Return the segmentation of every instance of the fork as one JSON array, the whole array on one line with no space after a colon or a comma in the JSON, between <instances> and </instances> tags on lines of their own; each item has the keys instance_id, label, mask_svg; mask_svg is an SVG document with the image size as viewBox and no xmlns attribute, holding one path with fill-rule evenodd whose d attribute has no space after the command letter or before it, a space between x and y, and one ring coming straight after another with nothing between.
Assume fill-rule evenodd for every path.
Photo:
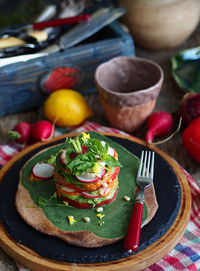
<instances>
[{"instance_id":1,"label":"fork","mask_svg":"<svg viewBox=\"0 0 200 271\"><path fill-rule=\"evenodd\" d=\"M144 196L144 189L148 186L152 184L154 172L154 165L155 153L150 151L142 151L141 156L141 158L137 175L136 182L139 187L140 188L136 197L134 206L129 225L126 237L125 236L124 247L128 253L131 253L137 250L139 246L140 236L142 217L143 212Z\"/></svg>"}]
</instances>

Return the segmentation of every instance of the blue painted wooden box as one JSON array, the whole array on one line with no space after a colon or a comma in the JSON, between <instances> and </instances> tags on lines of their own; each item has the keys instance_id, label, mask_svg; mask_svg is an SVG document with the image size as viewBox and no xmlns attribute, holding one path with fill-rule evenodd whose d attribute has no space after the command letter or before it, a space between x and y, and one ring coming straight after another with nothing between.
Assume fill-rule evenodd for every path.
<instances>
[{"instance_id":1,"label":"blue painted wooden box","mask_svg":"<svg viewBox=\"0 0 200 271\"><path fill-rule=\"evenodd\" d=\"M116 21L103 29L92 37L81 44L65 51L51 54L43 57L32 59L25 62L19 62L14 64L10 64L0 68L0 116L6 115L17 112L20 112L41 106L44 102L47 96L39 89L39 80L43 73L48 71L56 67L64 66L68 64L74 64L79 66L82 70L84 79L77 90L84 94L90 93L96 91L94 83L94 73L96 68L99 64L117 56L134 56L134 43L130 35L125 31L120 23Z\"/></svg>"}]
</instances>

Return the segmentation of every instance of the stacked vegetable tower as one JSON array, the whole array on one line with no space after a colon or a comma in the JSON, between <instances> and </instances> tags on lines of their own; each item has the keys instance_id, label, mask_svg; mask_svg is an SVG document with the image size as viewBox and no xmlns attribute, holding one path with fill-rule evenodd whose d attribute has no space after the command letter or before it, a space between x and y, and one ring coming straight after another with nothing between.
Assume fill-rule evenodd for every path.
<instances>
[{"instance_id":1,"label":"stacked vegetable tower","mask_svg":"<svg viewBox=\"0 0 200 271\"><path fill-rule=\"evenodd\" d=\"M81 135L73 139L68 137L66 140L65 147L57 154L56 163L56 169L54 175L57 193L60 198L65 202L69 203L69 204L79 208L88 208L97 207L112 202L116 197L118 189L118 176L121 164L118 160L118 153L105 142L97 139L91 138L89 134L82 133Z\"/></svg>"}]
</instances>

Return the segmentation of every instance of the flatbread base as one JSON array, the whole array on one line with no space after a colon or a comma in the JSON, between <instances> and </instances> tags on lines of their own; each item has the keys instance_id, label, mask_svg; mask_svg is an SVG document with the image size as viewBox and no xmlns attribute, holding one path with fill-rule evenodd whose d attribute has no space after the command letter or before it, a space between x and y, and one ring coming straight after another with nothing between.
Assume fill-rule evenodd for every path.
<instances>
[{"instance_id":1,"label":"flatbread base","mask_svg":"<svg viewBox=\"0 0 200 271\"><path fill-rule=\"evenodd\" d=\"M71 245L75 246L91 248L100 247L112 244L124 238L124 237L110 239L106 238L102 238L89 231L64 231L56 227L45 215L42 209L37 206L33 201L30 196L29 191L25 189L22 185L20 180L18 186L18 190L17 190L15 202L16 208L21 217L26 221L26 223L40 232L59 238ZM158 208L158 204L156 198L154 187L153 184L145 189L145 201L147 205L148 209L148 217L145 224L149 223L154 216ZM32 206L35 208L27 208L27 206Z\"/></svg>"}]
</instances>

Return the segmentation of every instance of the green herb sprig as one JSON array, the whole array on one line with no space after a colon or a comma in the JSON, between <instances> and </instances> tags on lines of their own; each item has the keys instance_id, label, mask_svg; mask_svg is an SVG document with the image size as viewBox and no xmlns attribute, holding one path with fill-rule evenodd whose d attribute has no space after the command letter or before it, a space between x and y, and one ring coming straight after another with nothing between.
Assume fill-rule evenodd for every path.
<instances>
[{"instance_id":1,"label":"green herb sprig","mask_svg":"<svg viewBox=\"0 0 200 271\"><path fill-rule=\"evenodd\" d=\"M46 199L42 197L39 197L38 201L38 205L41 209L41 207L50 206L59 206L66 207L66 205L63 203L50 203L50 202L53 198L57 198L56 197L55 195L56 191L50 198ZM73 206L67 206L68 207L72 207L73 209Z\"/></svg>"},{"instance_id":2,"label":"green herb sprig","mask_svg":"<svg viewBox=\"0 0 200 271\"><path fill-rule=\"evenodd\" d=\"M121 165L119 161L114 158L114 157L107 153L108 151L108 143L103 144L99 140L92 138L89 137L89 134L82 133L81 135L73 139L71 138L66 138L65 145L66 143L67 152L66 156L67 155L69 158L72 152L79 153L79 154L66 165L66 168L70 170L73 174L77 175L81 175L84 172L89 169L92 169L98 161L100 161L105 162L107 166L114 167L121 167ZM86 153L82 153L82 146L86 146L88 150Z\"/></svg>"}]
</instances>

